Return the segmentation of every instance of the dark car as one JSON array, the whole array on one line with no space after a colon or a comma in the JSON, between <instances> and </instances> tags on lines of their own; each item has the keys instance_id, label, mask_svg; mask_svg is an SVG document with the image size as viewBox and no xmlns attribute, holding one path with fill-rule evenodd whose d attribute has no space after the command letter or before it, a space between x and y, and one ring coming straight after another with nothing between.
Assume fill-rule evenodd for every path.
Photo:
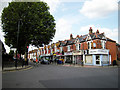
<instances>
[{"instance_id":1,"label":"dark car","mask_svg":"<svg viewBox=\"0 0 120 90\"><path fill-rule=\"evenodd\" d=\"M57 64L62 64L64 63L60 60L57 60Z\"/></svg>"},{"instance_id":2,"label":"dark car","mask_svg":"<svg viewBox=\"0 0 120 90\"><path fill-rule=\"evenodd\" d=\"M43 59L41 60L41 64L49 64L51 63L47 60Z\"/></svg>"}]
</instances>

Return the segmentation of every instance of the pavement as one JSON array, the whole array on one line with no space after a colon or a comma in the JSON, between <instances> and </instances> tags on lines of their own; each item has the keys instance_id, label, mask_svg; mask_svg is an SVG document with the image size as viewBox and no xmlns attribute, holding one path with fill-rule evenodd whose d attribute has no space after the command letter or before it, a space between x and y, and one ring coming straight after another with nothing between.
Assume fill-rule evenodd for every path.
<instances>
[{"instance_id":1,"label":"pavement","mask_svg":"<svg viewBox=\"0 0 120 90\"><path fill-rule=\"evenodd\" d=\"M1 68L0 70L4 71L2 72L7 71L14 71L18 70L29 69L33 68L33 65L27 65L29 66L24 66L23 67L21 66L16 67L18 68L14 67L4 67L3 70ZM72 67L79 67L92 68L104 68L102 67L106 68L110 67L108 68L113 67L119 67L117 66L99 66L85 65L83 66L79 65L75 64L77 65L69 64L65 64L61 66ZM55 64L58 65L62 65L60 64Z\"/></svg>"},{"instance_id":2,"label":"pavement","mask_svg":"<svg viewBox=\"0 0 120 90\"><path fill-rule=\"evenodd\" d=\"M29 66L22 66L24 67L20 66L16 67L18 68L14 67L4 67L2 71L4 72L7 71L13 71L20 70L29 69L33 67L32 65L27 65Z\"/></svg>"},{"instance_id":3,"label":"pavement","mask_svg":"<svg viewBox=\"0 0 120 90\"><path fill-rule=\"evenodd\" d=\"M70 64L65 64L61 66L73 67L79 67L92 68L109 68L113 67L111 68L115 67L118 68L118 66L117 65L113 66L112 65L110 66L99 66L87 65L82 66L77 64L76 65Z\"/></svg>"}]
</instances>

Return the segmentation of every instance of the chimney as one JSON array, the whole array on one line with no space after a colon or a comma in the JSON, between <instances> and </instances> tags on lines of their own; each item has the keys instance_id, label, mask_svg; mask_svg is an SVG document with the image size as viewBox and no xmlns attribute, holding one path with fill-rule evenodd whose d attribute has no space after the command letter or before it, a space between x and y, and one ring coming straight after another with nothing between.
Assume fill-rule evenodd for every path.
<instances>
[{"instance_id":1,"label":"chimney","mask_svg":"<svg viewBox=\"0 0 120 90\"><path fill-rule=\"evenodd\" d=\"M96 33L99 34L99 30L97 29Z\"/></svg>"},{"instance_id":2,"label":"chimney","mask_svg":"<svg viewBox=\"0 0 120 90\"><path fill-rule=\"evenodd\" d=\"M79 38L79 35L76 36Z\"/></svg>"},{"instance_id":3,"label":"chimney","mask_svg":"<svg viewBox=\"0 0 120 90\"><path fill-rule=\"evenodd\" d=\"M70 40L73 39L73 35L71 33L70 36Z\"/></svg>"},{"instance_id":4,"label":"chimney","mask_svg":"<svg viewBox=\"0 0 120 90\"><path fill-rule=\"evenodd\" d=\"M90 27L89 32L90 34L93 33L92 27Z\"/></svg>"}]
</instances>

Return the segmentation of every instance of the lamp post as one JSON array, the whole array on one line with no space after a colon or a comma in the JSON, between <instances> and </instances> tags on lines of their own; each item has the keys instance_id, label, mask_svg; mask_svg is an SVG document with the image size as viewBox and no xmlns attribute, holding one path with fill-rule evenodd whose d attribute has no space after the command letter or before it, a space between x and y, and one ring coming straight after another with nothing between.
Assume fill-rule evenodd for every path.
<instances>
[{"instance_id":1,"label":"lamp post","mask_svg":"<svg viewBox=\"0 0 120 90\"><path fill-rule=\"evenodd\" d=\"M18 57L17 59L18 48L18 44L19 34L20 22L21 18L18 22L18 26L17 37L17 44L16 51L16 55L15 66L17 70L17 61Z\"/></svg>"}]
</instances>

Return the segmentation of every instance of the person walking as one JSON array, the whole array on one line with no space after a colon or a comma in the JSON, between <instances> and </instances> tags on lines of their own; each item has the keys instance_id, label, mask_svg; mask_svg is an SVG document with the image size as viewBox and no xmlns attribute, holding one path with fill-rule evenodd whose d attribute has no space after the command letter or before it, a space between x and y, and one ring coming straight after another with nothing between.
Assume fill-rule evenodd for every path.
<instances>
[{"instance_id":1,"label":"person walking","mask_svg":"<svg viewBox=\"0 0 120 90\"><path fill-rule=\"evenodd\" d=\"M36 64L38 67L38 59L36 57Z\"/></svg>"}]
</instances>

